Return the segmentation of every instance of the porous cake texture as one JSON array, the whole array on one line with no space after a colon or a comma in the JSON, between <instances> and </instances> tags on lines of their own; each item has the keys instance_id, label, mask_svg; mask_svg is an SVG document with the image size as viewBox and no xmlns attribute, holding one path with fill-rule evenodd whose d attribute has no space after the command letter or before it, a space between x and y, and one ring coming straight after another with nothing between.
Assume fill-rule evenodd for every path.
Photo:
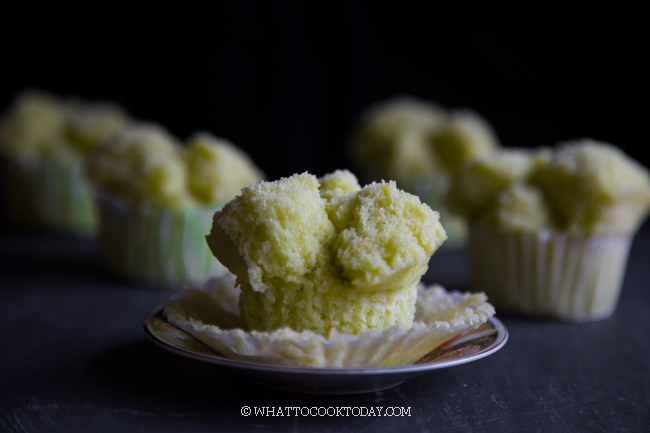
<instances>
[{"instance_id":1,"label":"porous cake texture","mask_svg":"<svg viewBox=\"0 0 650 433\"><path fill-rule=\"evenodd\" d=\"M420 202L418 198L397 189L393 182L376 183L360 188L354 176L349 171L338 171L320 179L308 173L299 174L272 182L263 182L248 187L214 215L212 230L207 240L214 255L236 275L242 292L240 299L241 315L249 328L255 330L270 330L286 326L298 331L309 330L325 335L340 333L358 334L370 329L382 329L399 324L407 329L412 326L417 292L416 285L427 268L429 259L447 237L439 221L439 214Z\"/></svg>"}]
</instances>

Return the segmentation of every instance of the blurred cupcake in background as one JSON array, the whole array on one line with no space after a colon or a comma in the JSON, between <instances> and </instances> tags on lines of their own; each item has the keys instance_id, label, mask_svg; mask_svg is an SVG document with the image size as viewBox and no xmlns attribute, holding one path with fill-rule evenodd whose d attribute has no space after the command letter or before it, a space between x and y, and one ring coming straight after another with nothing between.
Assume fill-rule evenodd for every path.
<instances>
[{"instance_id":1,"label":"blurred cupcake in background","mask_svg":"<svg viewBox=\"0 0 650 433\"><path fill-rule=\"evenodd\" d=\"M548 316L579 322L605 319L615 312L632 239L650 208L650 176L647 170L617 148L608 144L586 139L579 141L560 143L555 149L523 150L502 150L469 163L458 172L448 192L448 203L453 211L466 217L470 224L469 248L471 285L473 291L485 291L494 305L502 311Z\"/></svg>"},{"instance_id":2,"label":"blurred cupcake in background","mask_svg":"<svg viewBox=\"0 0 650 433\"><path fill-rule=\"evenodd\" d=\"M445 247L462 245L466 236L466 225L463 219L449 211L445 199L451 176L467 162L494 151L500 144L490 124L477 114L469 110L446 110L433 103L413 98L403 97L382 102L370 108L363 116L353 135L351 148L353 157L371 180L395 180L400 188L419 196L421 200L440 212L442 222L450 235Z\"/></svg>"},{"instance_id":3,"label":"blurred cupcake in background","mask_svg":"<svg viewBox=\"0 0 650 433\"><path fill-rule=\"evenodd\" d=\"M10 224L17 226L53 229L85 235L92 235L97 227L91 191L84 173L84 162L86 154L97 145L101 138L115 132L129 122L129 116L120 108L114 104L58 99L46 93L31 91L19 95L0 123L0 181L6 217Z\"/></svg>"},{"instance_id":4,"label":"blurred cupcake in background","mask_svg":"<svg viewBox=\"0 0 650 433\"><path fill-rule=\"evenodd\" d=\"M263 174L243 151L230 143L206 133L194 135L185 146L161 127L153 124L136 124L122 130L93 151L88 157L88 175L96 187L96 196L100 213L100 240L103 259L108 268L120 275L128 278L171 286L184 283L201 284L211 277L225 273L225 269L211 254L204 238L209 232L214 212L240 192L241 188L264 179Z\"/></svg>"}]
</instances>

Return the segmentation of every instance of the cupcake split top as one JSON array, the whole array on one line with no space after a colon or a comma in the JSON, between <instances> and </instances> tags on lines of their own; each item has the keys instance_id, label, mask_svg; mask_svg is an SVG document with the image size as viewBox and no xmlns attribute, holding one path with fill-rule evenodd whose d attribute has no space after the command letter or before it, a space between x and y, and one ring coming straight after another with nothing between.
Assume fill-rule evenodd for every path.
<instances>
[{"instance_id":1,"label":"cupcake split top","mask_svg":"<svg viewBox=\"0 0 650 433\"><path fill-rule=\"evenodd\" d=\"M490 125L476 113L468 110L447 111L433 103L411 98L398 98L378 105L369 110L360 123L352 142L352 150L356 159L377 176L400 181L421 177L434 177L445 173L456 172L465 162L493 151L498 145L498 141Z\"/></svg>"},{"instance_id":2,"label":"cupcake split top","mask_svg":"<svg viewBox=\"0 0 650 433\"><path fill-rule=\"evenodd\" d=\"M233 273L212 280L200 288L187 288L164 305L164 314L168 321L199 339L220 353L233 359L279 365L322 367L366 367L413 364L436 347L460 333L484 324L496 312L483 293L467 294L446 291L439 286L425 287L419 282L432 255L446 238L438 213L412 195L397 189L394 182L374 183L361 188L355 176L348 171L340 170L320 178L305 173L274 181L249 186L214 215L212 229L206 240L215 256Z\"/></svg>"},{"instance_id":3,"label":"cupcake split top","mask_svg":"<svg viewBox=\"0 0 650 433\"><path fill-rule=\"evenodd\" d=\"M217 138L205 132L194 135L185 146L160 126L150 124L135 124L118 132L88 156L88 172L90 179L104 191L127 198L139 205L152 208L181 209L192 207L209 207L221 205L239 193L240 188L263 179L263 174L245 153L226 140Z\"/></svg>"},{"instance_id":4,"label":"cupcake split top","mask_svg":"<svg viewBox=\"0 0 650 433\"><path fill-rule=\"evenodd\" d=\"M554 150L544 148L537 150L504 150L468 163L455 177L447 196L450 209L468 218L472 223L490 226L501 230L514 232L521 231L556 230L578 235L629 233L637 229L650 207L650 176L647 170L618 149L608 144L586 139L581 141L560 143Z\"/></svg>"},{"instance_id":5,"label":"cupcake split top","mask_svg":"<svg viewBox=\"0 0 650 433\"><path fill-rule=\"evenodd\" d=\"M45 93L35 92L28 92L18 96L13 105L3 118L0 127L0 152L8 158L26 160L50 160L66 162L74 162L79 161L98 144L101 139L118 131L131 121L127 113L115 104L103 102L89 102L76 99L61 100Z\"/></svg>"},{"instance_id":6,"label":"cupcake split top","mask_svg":"<svg viewBox=\"0 0 650 433\"><path fill-rule=\"evenodd\" d=\"M251 185L214 215L212 231L206 239L215 256L236 275L241 290L240 313L247 327L253 330L271 330L287 326L296 331L310 330L323 335L334 335L338 333L359 334L370 329L384 329L398 324L407 329L412 326L415 312L416 285L427 268L430 257L446 238L438 213L421 203L417 197L397 189L394 182L373 183L361 189L352 172L338 171L319 179L306 173L275 181Z\"/></svg>"}]
</instances>

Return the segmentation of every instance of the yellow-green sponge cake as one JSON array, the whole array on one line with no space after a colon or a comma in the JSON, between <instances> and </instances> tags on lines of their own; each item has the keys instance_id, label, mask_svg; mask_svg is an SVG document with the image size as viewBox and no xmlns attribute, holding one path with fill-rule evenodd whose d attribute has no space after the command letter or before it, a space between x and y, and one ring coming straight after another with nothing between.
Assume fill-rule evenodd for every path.
<instances>
[{"instance_id":1,"label":"yellow-green sponge cake","mask_svg":"<svg viewBox=\"0 0 650 433\"><path fill-rule=\"evenodd\" d=\"M632 238L650 209L650 172L613 145L588 139L560 143L554 148L534 150L503 150L467 164L457 172L448 193L451 208L467 218L470 224L469 252L471 285L474 291L484 291L498 308L526 314L535 314L582 322L607 318L614 312L620 292Z\"/></svg>"},{"instance_id":2,"label":"yellow-green sponge cake","mask_svg":"<svg viewBox=\"0 0 650 433\"><path fill-rule=\"evenodd\" d=\"M17 159L26 158L36 158L50 152L54 142L59 143L64 134L67 118L66 106L61 101L46 93L32 91L19 95L9 111L0 121L0 153Z\"/></svg>"},{"instance_id":3,"label":"yellow-green sponge cake","mask_svg":"<svg viewBox=\"0 0 650 433\"><path fill-rule=\"evenodd\" d=\"M326 199L331 199L342 196L348 193L360 190L361 188L357 179L349 170L338 170L334 172L319 178L320 186L320 196Z\"/></svg>"},{"instance_id":4,"label":"yellow-green sponge cake","mask_svg":"<svg viewBox=\"0 0 650 433\"><path fill-rule=\"evenodd\" d=\"M204 205L223 204L238 194L243 186L255 183L264 178L264 175L245 152L227 140L218 138L206 132L200 132L191 137L188 143L187 160L189 187L194 196Z\"/></svg>"},{"instance_id":5,"label":"yellow-green sponge cake","mask_svg":"<svg viewBox=\"0 0 650 433\"><path fill-rule=\"evenodd\" d=\"M371 108L360 122L352 141L352 151L356 159L372 172L372 176L378 180L384 178L400 180L407 176L430 174L440 169L428 143L428 137L445 123L445 111L436 104L409 97L401 97L380 104Z\"/></svg>"},{"instance_id":6,"label":"yellow-green sponge cake","mask_svg":"<svg viewBox=\"0 0 650 433\"><path fill-rule=\"evenodd\" d=\"M465 163L489 154L498 148L498 141L494 132L488 122L474 112L467 110L461 110L450 113L448 122L432 135L429 140L434 153L444 170L451 172L457 172Z\"/></svg>"},{"instance_id":7,"label":"yellow-green sponge cake","mask_svg":"<svg viewBox=\"0 0 650 433\"><path fill-rule=\"evenodd\" d=\"M88 155L88 175L95 185L102 223L100 237L104 260L111 269L126 277L155 283L160 286L174 286L187 283L202 284L210 278L225 272L225 268L214 258L205 242L205 235L209 231L214 211L240 192L241 187L260 181L263 174L243 151L227 141L202 131L191 138L186 146L163 128L155 124L134 123L114 134Z\"/></svg>"},{"instance_id":8,"label":"yellow-green sponge cake","mask_svg":"<svg viewBox=\"0 0 650 433\"><path fill-rule=\"evenodd\" d=\"M551 161L539 169L531 181L544 192L553 213L558 219L558 223L569 231L583 234L604 233L628 233L634 231L639 226L650 207L650 175L647 169L614 146L588 139L559 143Z\"/></svg>"},{"instance_id":9,"label":"yellow-green sponge cake","mask_svg":"<svg viewBox=\"0 0 650 433\"><path fill-rule=\"evenodd\" d=\"M88 173L91 180L108 192L129 198L135 202L157 207L181 209L190 205L193 201L187 190L187 170L182 155L183 149L174 137L163 128L153 124L136 124L122 130L88 157Z\"/></svg>"},{"instance_id":10,"label":"yellow-green sponge cake","mask_svg":"<svg viewBox=\"0 0 650 433\"><path fill-rule=\"evenodd\" d=\"M88 154L104 140L108 139L132 122L129 116L120 106L110 103L105 102L93 103L83 103L77 102L72 104L66 134L71 146L77 151L83 154Z\"/></svg>"},{"instance_id":11,"label":"yellow-green sponge cake","mask_svg":"<svg viewBox=\"0 0 650 433\"><path fill-rule=\"evenodd\" d=\"M212 230L207 240L214 255L236 275L241 289L240 306L241 315L249 328L256 330L271 330L287 326L297 331L309 330L325 335L341 333L358 334L370 329L384 329L398 324L406 328L412 327L417 292L416 284L427 268L429 258L447 237L439 221L439 214L420 202L418 198L397 189L394 183L374 183L360 189L355 177L348 171L338 171L320 179L305 173L271 182L262 182L243 189L242 194L228 203L214 215Z\"/></svg>"},{"instance_id":12,"label":"yellow-green sponge cake","mask_svg":"<svg viewBox=\"0 0 650 433\"><path fill-rule=\"evenodd\" d=\"M29 91L17 95L15 101L0 121L0 198L4 203L7 218L12 224L60 230L84 236L93 235L97 227L90 182L85 175L85 156L107 136L115 133L131 121L129 117L120 107L108 103L56 97L45 92Z\"/></svg>"},{"instance_id":13,"label":"yellow-green sponge cake","mask_svg":"<svg viewBox=\"0 0 650 433\"><path fill-rule=\"evenodd\" d=\"M556 229L551 212L548 208L541 191L525 183L515 183L508 188L498 193L492 206L482 215L477 218L476 223L495 228L502 231L523 232L534 232L539 230Z\"/></svg>"},{"instance_id":14,"label":"yellow-green sponge cake","mask_svg":"<svg viewBox=\"0 0 650 433\"><path fill-rule=\"evenodd\" d=\"M534 152L521 149L509 149L493 153L465 164L456 176L447 194L447 200L451 210L471 220L491 206L498 193L517 183L526 181L535 171L537 167L545 163L549 157L545 148Z\"/></svg>"}]
</instances>

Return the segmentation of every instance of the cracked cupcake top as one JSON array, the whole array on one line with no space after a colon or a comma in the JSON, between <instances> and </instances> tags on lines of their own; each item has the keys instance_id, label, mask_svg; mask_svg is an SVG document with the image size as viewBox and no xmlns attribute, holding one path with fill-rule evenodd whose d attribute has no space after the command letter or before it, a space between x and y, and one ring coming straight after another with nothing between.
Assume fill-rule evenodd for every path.
<instances>
[{"instance_id":1,"label":"cracked cupcake top","mask_svg":"<svg viewBox=\"0 0 650 433\"><path fill-rule=\"evenodd\" d=\"M369 305L377 305L376 313L380 316L393 305L400 305L393 313L412 324L415 298L414 287L428 267L429 258L447 237L439 221L439 214L420 202L417 197L397 189L394 182L373 183L361 189L351 172L338 171L319 179L307 173L299 174L272 182L263 182L248 187L214 215L212 232L207 239L214 255L236 275L242 288L243 316L256 322L252 328L269 328L257 318L272 314L274 309L283 310L292 329L310 329L327 333L333 327L342 332L357 333L369 328L393 326L397 322L375 317ZM320 302L329 306L313 312ZM344 305L336 305L335 299L345 300ZM295 320L290 317L297 305ZM247 302L249 295L255 301ZM359 313L355 320L354 310Z\"/></svg>"},{"instance_id":2,"label":"cracked cupcake top","mask_svg":"<svg viewBox=\"0 0 650 433\"><path fill-rule=\"evenodd\" d=\"M374 172L375 176L401 181L421 176L429 177L457 171L465 162L491 152L498 146L498 141L490 125L476 113L468 110L460 110L448 111L433 103L413 98L402 97L381 103L368 110L359 124L352 141L352 151L357 160L366 168Z\"/></svg>"},{"instance_id":3,"label":"cracked cupcake top","mask_svg":"<svg viewBox=\"0 0 650 433\"><path fill-rule=\"evenodd\" d=\"M193 206L204 207L220 205L237 194L241 188L262 178L263 174L244 153L228 142L217 138L207 133L199 133L190 139L188 146L184 146L166 130L156 124L134 124L118 132L89 155L88 162L88 174L92 181L104 190L127 198L140 205L159 208L181 209Z\"/></svg>"},{"instance_id":4,"label":"cracked cupcake top","mask_svg":"<svg viewBox=\"0 0 650 433\"><path fill-rule=\"evenodd\" d=\"M0 150L9 157L21 159L40 159L66 161L79 161L105 137L116 132L130 122L129 116L117 105L105 102L86 101L78 99L60 99L43 92L30 91L19 95L0 123Z\"/></svg>"},{"instance_id":5,"label":"cracked cupcake top","mask_svg":"<svg viewBox=\"0 0 650 433\"><path fill-rule=\"evenodd\" d=\"M554 150L546 149L532 151L518 150L501 151L468 164L458 173L448 193L448 201L452 210L469 218L472 222L484 224L508 231L533 231L543 229L558 230L580 235L626 233L632 232L639 226L650 207L650 176L647 169L633 160L619 149L609 144L587 139L561 143Z\"/></svg>"}]
</instances>

